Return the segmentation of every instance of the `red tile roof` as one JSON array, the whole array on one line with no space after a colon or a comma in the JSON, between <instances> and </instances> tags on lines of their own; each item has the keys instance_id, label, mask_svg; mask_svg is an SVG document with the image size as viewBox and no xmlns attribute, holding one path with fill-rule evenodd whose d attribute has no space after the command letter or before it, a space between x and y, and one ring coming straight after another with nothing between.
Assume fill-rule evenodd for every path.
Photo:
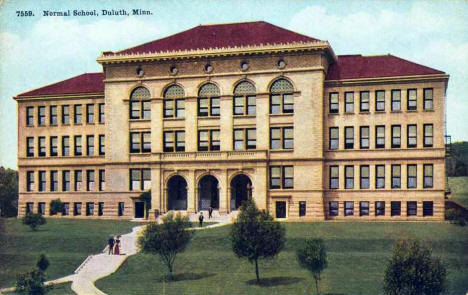
<instances>
[{"instance_id":1,"label":"red tile roof","mask_svg":"<svg viewBox=\"0 0 468 295\"><path fill-rule=\"evenodd\" d=\"M62 94L72 94L93 93L97 93L104 92L103 73L85 73L56 83L33 90L17 95L17 97L34 96L40 96Z\"/></svg>"},{"instance_id":2,"label":"red tile roof","mask_svg":"<svg viewBox=\"0 0 468 295\"><path fill-rule=\"evenodd\" d=\"M311 42L319 40L279 27L263 21L236 23L228 24L201 25L179 33L157 40L117 52L119 54L173 51L229 47L240 46L246 46L287 43L302 42ZM108 54L112 55L114 53L105 53Z\"/></svg>"},{"instance_id":3,"label":"red tile roof","mask_svg":"<svg viewBox=\"0 0 468 295\"><path fill-rule=\"evenodd\" d=\"M437 70L412 62L403 59L389 54L390 55L374 56L350 55L344 55L338 56L337 61L330 66L325 80L340 80L347 79L370 78L384 77L405 76L421 75L440 74L444 74L444 72Z\"/></svg>"}]
</instances>

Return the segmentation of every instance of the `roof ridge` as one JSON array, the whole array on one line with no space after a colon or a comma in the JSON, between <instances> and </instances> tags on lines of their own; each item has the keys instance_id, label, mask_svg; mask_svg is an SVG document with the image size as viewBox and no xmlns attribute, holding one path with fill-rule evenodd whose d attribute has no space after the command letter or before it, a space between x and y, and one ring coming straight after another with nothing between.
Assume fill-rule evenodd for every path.
<instances>
[{"instance_id":1,"label":"roof ridge","mask_svg":"<svg viewBox=\"0 0 468 295\"><path fill-rule=\"evenodd\" d=\"M209 26L226 25L242 24L253 23L268 23L262 20L253 20L255 21L250 21L236 22L214 23L200 24L197 26Z\"/></svg>"}]
</instances>

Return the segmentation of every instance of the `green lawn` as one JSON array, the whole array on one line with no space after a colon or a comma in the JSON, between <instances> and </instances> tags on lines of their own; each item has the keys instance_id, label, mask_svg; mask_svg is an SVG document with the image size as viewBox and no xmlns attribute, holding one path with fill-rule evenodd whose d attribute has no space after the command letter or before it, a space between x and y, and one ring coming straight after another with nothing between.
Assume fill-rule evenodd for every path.
<instances>
[{"instance_id":1,"label":"green lawn","mask_svg":"<svg viewBox=\"0 0 468 295\"><path fill-rule=\"evenodd\" d=\"M458 203L468 209L468 177L464 176L465 177L450 177L449 180L449 186L452 192L451 198L450 199Z\"/></svg>"},{"instance_id":2,"label":"green lawn","mask_svg":"<svg viewBox=\"0 0 468 295\"><path fill-rule=\"evenodd\" d=\"M5 227L4 240L0 242L0 288L13 287L17 273L24 272L35 266L38 257L42 252L49 258L50 265L47 271L50 280L71 274L84 260L89 254L100 252L106 245L109 234L125 233L130 232L131 228L139 224L127 221L83 220L59 219L47 219L47 224L40 227L37 232L32 232L29 227L22 225L21 220L14 218L3 220Z\"/></svg>"},{"instance_id":3,"label":"green lawn","mask_svg":"<svg viewBox=\"0 0 468 295\"><path fill-rule=\"evenodd\" d=\"M54 288L46 294L49 295L76 295L76 294L71 288L71 283L64 283L62 284L54 285ZM4 294L7 295L15 295L18 293L12 292L8 292Z\"/></svg>"},{"instance_id":4,"label":"green lawn","mask_svg":"<svg viewBox=\"0 0 468 295\"><path fill-rule=\"evenodd\" d=\"M165 272L165 267L157 257L140 253L129 258L116 273L97 282L97 286L105 292L112 295L129 294L269 294L312 294L314 286L310 275L298 266L295 256L295 250L300 242L307 236L318 236L324 239L328 250L329 266L323 275L321 283L322 289L326 294L380 294L383 274L387 259L390 255L395 240L402 238L419 239L431 247L436 255L441 257L448 268L450 285L449 294L464 294L468 289L468 227L460 227L446 223L428 222L410 222L406 223L384 222L375 223L353 222L320 222L316 223L285 223L287 235L286 247L276 260L260 262L260 275L263 279L261 286L253 284L255 277L253 266L246 261L236 258L232 252L228 237L230 226L197 232L187 251L179 256L176 261L176 280L172 282L164 282L162 278Z\"/></svg>"}]
</instances>

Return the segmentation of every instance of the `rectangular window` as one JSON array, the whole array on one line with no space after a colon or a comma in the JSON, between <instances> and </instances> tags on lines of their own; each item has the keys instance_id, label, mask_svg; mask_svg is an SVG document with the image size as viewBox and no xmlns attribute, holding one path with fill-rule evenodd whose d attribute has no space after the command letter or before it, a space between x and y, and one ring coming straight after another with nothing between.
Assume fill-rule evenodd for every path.
<instances>
[{"instance_id":1,"label":"rectangular window","mask_svg":"<svg viewBox=\"0 0 468 295\"><path fill-rule=\"evenodd\" d=\"M401 165L393 165L391 166L392 174L392 188L401 188Z\"/></svg>"},{"instance_id":2,"label":"rectangular window","mask_svg":"<svg viewBox=\"0 0 468 295\"><path fill-rule=\"evenodd\" d=\"M39 177L39 186L38 188L40 192L42 192L46 190L46 171L39 171L38 175Z\"/></svg>"},{"instance_id":3,"label":"rectangular window","mask_svg":"<svg viewBox=\"0 0 468 295\"><path fill-rule=\"evenodd\" d=\"M77 216L82 214L82 203L80 202L75 202L74 205L74 215Z\"/></svg>"},{"instance_id":4,"label":"rectangular window","mask_svg":"<svg viewBox=\"0 0 468 295\"><path fill-rule=\"evenodd\" d=\"M400 148L401 146L401 126L399 125L392 125L391 129L392 131L392 148Z\"/></svg>"},{"instance_id":5,"label":"rectangular window","mask_svg":"<svg viewBox=\"0 0 468 295\"><path fill-rule=\"evenodd\" d=\"M247 129L246 132L246 143L247 141L246 149L256 149L256 129Z\"/></svg>"},{"instance_id":6,"label":"rectangular window","mask_svg":"<svg viewBox=\"0 0 468 295\"><path fill-rule=\"evenodd\" d=\"M337 127L330 127L329 130L329 149L332 150L337 150L339 147L339 128Z\"/></svg>"},{"instance_id":7,"label":"rectangular window","mask_svg":"<svg viewBox=\"0 0 468 295\"><path fill-rule=\"evenodd\" d=\"M294 178L294 173L293 166L271 166L270 169L270 189L280 189L278 188L288 189L293 188Z\"/></svg>"},{"instance_id":8,"label":"rectangular window","mask_svg":"<svg viewBox=\"0 0 468 295\"><path fill-rule=\"evenodd\" d=\"M130 169L130 190L147 190L151 189L151 170L149 169Z\"/></svg>"},{"instance_id":9,"label":"rectangular window","mask_svg":"<svg viewBox=\"0 0 468 295\"><path fill-rule=\"evenodd\" d=\"M34 203L32 202L27 202L26 205L26 214L28 214L33 213Z\"/></svg>"},{"instance_id":10,"label":"rectangular window","mask_svg":"<svg viewBox=\"0 0 468 295\"><path fill-rule=\"evenodd\" d=\"M46 110L45 106L39 106L38 109L38 126L45 126L46 118Z\"/></svg>"},{"instance_id":11,"label":"rectangular window","mask_svg":"<svg viewBox=\"0 0 468 295\"><path fill-rule=\"evenodd\" d=\"M353 149L354 147L354 127L345 127L345 149Z\"/></svg>"},{"instance_id":12,"label":"rectangular window","mask_svg":"<svg viewBox=\"0 0 468 295\"><path fill-rule=\"evenodd\" d=\"M63 203L62 211L62 215L65 216L69 215L70 205L68 202L64 202L66 203Z\"/></svg>"},{"instance_id":13,"label":"rectangular window","mask_svg":"<svg viewBox=\"0 0 468 295\"><path fill-rule=\"evenodd\" d=\"M345 112L348 113L353 113L354 111L354 93L352 92L345 92Z\"/></svg>"},{"instance_id":14,"label":"rectangular window","mask_svg":"<svg viewBox=\"0 0 468 295\"><path fill-rule=\"evenodd\" d=\"M233 104L233 114L236 115L255 115L256 113L256 97L254 96L236 96L238 97L234 97Z\"/></svg>"},{"instance_id":15,"label":"rectangular window","mask_svg":"<svg viewBox=\"0 0 468 295\"><path fill-rule=\"evenodd\" d=\"M256 129L234 129L233 140L234 140L233 145L234 143L234 150L256 149Z\"/></svg>"},{"instance_id":16,"label":"rectangular window","mask_svg":"<svg viewBox=\"0 0 468 295\"><path fill-rule=\"evenodd\" d=\"M69 191L70 191L70 171L62 171L62 191L66 192Z\"/></svg>"},{"instance_id":17,"label":"rectangular window","mask_svg":"<svg viewBox=\"0 0 468 295\"><path fill-rule=\"evenodd\" d=\"M106 170L99 170L99 191L105 191L106 186L105 171Z\"/></svg>"},{"instance_id":18,"label":"rectangular window","mask_svg":"<svg viewBox=\"0 0 468 295\"><path fill-rule=\"evenodd\" d=\"M369 91L361 91L360 94L360 111L363 112L368 112L369 110Z\"/></svg>"},{"instance_id":19,"label":"rectangular window","mask_svg":"<svg viewBox=\"0 0 468 295\"><path fill-rule=\"evenodd\" d=\"M375 215L378 216L384 216L385 214L385 201L376 201L375 204Z\"/></svg>"},{"instance_id":20,"label":"rectangular window","mask_svg":"<svg viewBox=\"0 0 468 295\"><path fill-rule=\"evenodd\" d=\"M270 128L270 148L273 149L293 149L294 147L294 136L293 127L280 127L276 128Z\"/></svg>"},{"instance_id":21,"label":"rectangular window","mask_svg":"<svg viewBox=\"0 0 468 295\"><path fill-rule=\"evenodd\" d=\"M57 106L50 106L49 110L50 116L49 121L51 126L56 126L58 123L58 115Z\"/></svg>"},{"instance_id":22,"label":"rectangular window","mask_svg":"<svg viewBox=\"0 0 468 295\"><path fill-rule=\"evenodd\" d=\"M330 181L329 185L330 189L338 189L339 187L339 167L337 166L330 166Z\"/></svg>"},{"instance_id":23,"label":"rectangular window","mask_svg":"<svg viewBox=\"0 0 468 295\"><path fill-rule=\"evenodd\" d=\"M33 157L34 155L34 138L32 137L27 137L26 139L26 143L27 147L26 152L27 157Z\"/></svg>"},{"instance_id":24,"label":"rectangular window","mask_svg":"<svg viewBox=\"0 0 468 295\"><path fill-rule=\"evenodd\" d=\"M361 201L360 204L360 216L368 216L369 214L369 202L367 201Z\"/></svg>"},{"instance_id":25,"label":"rectangular window","mask_svg":"<svg viewBox=\"0 0 468 295\"><path fill-rule=\"evenodd\" d=\"M433 89L431 88L425 88L423 94L424 110L433 110Z\"/></svg>"},{"instance_id":26,"label":"rectangular window","mask_svg":"<svg viewBox=\"0 0 468 295\"><path fill-rule=\"evenodd\" d=\"M140 119L141 113L141 101L130 101L130 119Z\"/></svg>"},{"instance_id":27,"label":"rectangular window","mask_svg":"<svg viewBox=\"0 0 468 295\"><path fill-rule=\"evenodd\" d=\"M407 92L407 110L417 110L417 90L415 89L408 89Z\"/></svg>"},{"instance_id":28,"label":"rectangular window","mask_svg":"<svg viewBox=\"0 0 468 295\"><path fill-rule=\"evenodd\" d=\"M369 137L369 126L361 126L360 129L360 148L363 149L368 149L370 140Z\"/></svg>"},{"instance_id":29,"label":"rectangular window","mask_svg":"<svg viewBox=\"0 0 468 295\"><path fill-rule=\"evenodd\" d=\"M125 203L123 202L119 202L118 205L118 216L123 216L124 214L124 207Z\"/></svg>"},{"instance_id":30,"label":"rectangular window","mask_svg":"<svg viewBox=\"0 0 468 295\"><path fill-rule=\"evenodd\" d=\"M392 106L391 110L394 111L400 111L401 109L401 90L392 90L391 93L391 98Z\"/></svg>"},{"instance_id":31,"label":"rectangular window","mask_svg":"<svg viewBox=\"0 0 468 295\"><path fill-rule=\"evenodd\" d=\"M336 93L330 93L329 96L329 112L332 113L338 113L339 111L339 98L338 93L334 92Z\"/></svg>"},{"instance_id":32,"label":"rectangular window","mask_svg":"<svg viewBox=\"0 0 468 295\"><path fill-rule=\"evenodd\" d=\"M209 112L209 99L207 98L199 98L198 101L198 116L208 116Z\"/></svg>"},{"instance_id":33,"label":"rectangular window","mask_svg":"<svg viewBox=\"0 0 468 295\"><path fill-rule=\"evenodd\" d=\"M241 96L242 97L234 97L234 101L233 108L234 106L233 112L234 110L234 115L244 115L245 111L245 97Z\"/></svg>"},{"instance_id":34,"label":"rectangular window","mask_svg":"<svg viewBox=\"0 0 468 295\"><path fill-rule=\"evenodd\" d=\"M151 102L149 101L142 101L142 118L145 119L150 119L151 117Z\"/></svg>"},{"instance_id":35,"label":"rectangular window","mask_svg":"<svg viewBox=\"0 0 468 295\"><path fill-rule=\"evenodd\" d=\"M413 164L409 164L408 166L407 164L407 188L417 188L417 165Z\"/></svg>"},{"instance_id":36,"label":"rectangular window","mask_svg":"<svg viewBox=\"0 0 468 295\"><path fill-rule=\"evenodd\" d=\"M216 151L220 149L220 131L218 130L199 130L198 135L198 151L206 151L210 150L212 151Z\"/></svg>"},{"instance_id":37,"label":"rectangular window","mask_svg":"<svg viewBox=\"0 0 468 295\"><path fill-rule=\"evenodd\" d=\"M82 189L82 171L80 170L75 170L74 174L75 176L75 191L81 191Z\"/></svg>"},{"instance_id":38,"label":"rectangular window","mask_svg":"<svg viewBox=\"0 0 468 295\"><path fill-rule=\"evenodd\" d=\"M74 155L77 156L81 156L82 154L82 137L80 136L74 136Z\"/></svg>"},{"instance_id":39,"label":"rectangular window","mask_svg":"<svg viewBox=\"0 0 468 295\"><path fill-rule=\"evenodd\" d=\"M397 201L391 201L391 216L400 216L401 214L401 202Z\"/></svg>"},{"instance_id":40,"label":"rectangular window","mask_svg":"<svg viewBox=\"0 0 468 295\"><path fill-rule=\"evenodd\" d=\"M376 98L376 111L385 111L385 91L383 90L379 90L375 92Z\"/></svg>"},{"instance_id":41,"label":"rectangular window","mask_svg":"<svg viewBox=\"0 0 468 295\"><path fill-rule=\"evenodd\" d=\"M218 130L210 130L210 150L212 151L216 151L220 150L220 131Z\"/></svg>"},{"instance_id":42,"label":"rectangular window","mask_svg":"<svg viewBox=\"0 0 468 295\"><path fill-rule=\"evenodd\" d=\"M88 135L87 138L87 156L93 156L94 154L94 136L92 135Z\"/></svg>"},{"instance_id":43,"label":"rectangular window","mask_svg":"<svg viewBox=\"0 0 468 295\"><path fill-rule=\"evenodd\" d=\"M98 205L98 216L103 216L104 206L104 202L99 202Z\"/></svg>"},{"instance_id":44,"label":"rectangular window","mask_svg":"<svg viewBox=\"0 0 468 295\"><path fill-rule=\"evenodd\" d=\"M306 215L306 202L304 201L300 201L299 204L299 217L307 216Z\"/></svg>"},{"instance_id":45,"label":"rectangular window","mask_svg":"<svg viewBox=\"0 0 468 295\"><path fill-rule=\"evenodd\" d=\"M26 177L27 187L27 191L35 191L35 186L34 171L27 171Z\"/></svg>"},{"instance_id":46,"label":"rectangular window","mask_svg":"<svg viewBox=\"0 0 468 295\"><path fill-rule=\"evenodd\" d=\"M93 170L87 170L87 188L86 186L87 191L94 191L95 189L95 171Z\"/></svg>"},{"instance_id":47,"label":"rectangular window","mask_svg":"<svg viewBox=\"0 0 468 295\"><path fill-rule=\"evenodd\" d=\"M99 135L99 155L105 155L105 135L101 135L103 134Z\"/></svg>"},{"instance_id":48,"label":"rectangular window","mask_svg":"<svg viewBox=\"0 0 468 295\"><path fill-rule=\"evenodd\" d=\"M58 138L56 136L52 136L51 138L50 136L50 156L57 156L58 154Z\"/></svg>"},{"instance_id":49,"label":"rectangular window","mask_svg":"<svg viewBox=\"0 0 468 295\"><path fill-rule=\"evenodd\" d=\"M329 204L329 216L338 216L339 210L339 205L337 201L330 201Z\"/></svg>"},{"instance_id":50,"label":"rectangular window","mask_svg":"<svg viewBox=\"0 0 468 295\"><path fill-rule=\"evenodd\" d=\"M27 107L26 110L26 125L29 126L34 126L34 107Z\"/></svg>"},{"instance_id":51,"label":"rectangular window","mask_svg":"<svg viewBox=\"0 0 468 295\"><path fill-rule=\"evenodd\" d=\"M360 188L363 189L369 189L370 185L370 169L368 165L364 165L360 166Z\"/></svg>"},{"instance_id":52,"label":"rectangular window","mask_svg":"<svg viewBox=\"0 0 468 295\"><path fill-rule=\"evenodd\" d=\"M385 148L385 126L376 126L376 148Z\"/></svg>"},{"instance_id":53,"label":"rectangular window","mask_svg":"<svg viewBox=\"0 0 468 295\"><path fill-rule=\"evenodd\" d=\"M175 135L176 139L176 143L175 141L176 146L175 147L176 151L185 151L185 131L176 131Z\"/></svg>"},{"instance_id":54,"label":"rectangular window","mask_svg":"<svg viewBox=\"0 0 468 295\"><path fill-rule=\"evenodd\" d=\"M433 145L433 124L424 124L424 147L432 147Z\"/></svg>"},{"instance_id":55,"label":"rectangular window","mask_svg":"<svg viewBox=\"0 0 468 295\"><path fill-rule=\"evenodd\" d=\"M133 153L137 153L144 152L142 153L151 152L151 133L149 132L133 132L131 133L130 134L130 152Z\"/></svg>"},{"instance_id":56,"label":"rectangular window","mask_svg":"<svg viewBox=\"0 0 468 295\"><path fill-rule=\"evenodd\" d=\"M349 201L345 201L344 204L344 216L353 216L354 214L354 202Z\"/></svg>"},{"instance_id":57,"label":"rectangular window","mask_svg":"<svg viewBox=\"0 0 468 295\"><path fill-rule=\"evenodd\" d=\"M417 216L417 202L413 201L408 201L407 204L407 216Z\"/></svg>"},{"instance_id":58,"label":"rectangular window","mask_svg":"<svg viewBox=\"0 0 468 295\"><path fill-rule=\"evenodd\" d=\"M142 132L142 151L143 153L147 153L151 152L151 133L149 132Z\"/></svg>"},{"instance_id":59,"label":"rectangular window","mask_svg":"<svg viewBox=\"0 0 468 295\"><path fill-rule=\"evenodd\" d=\"M45 202L39 202L38 205L38 213L42 215L45 215L45 204L46 206Z\"/></svg>"},{"instance_id":60,"label":"rectangular window","mask_svg":"<svg viewBox=\"0 0 468 295\"><path fill-rule=\"evenodd\" d=\"M94 104L87 104L86 107L86 111L87 115L86 119L86 123L90 124L94 123Z\"/></svg>"},{"instance_id":61,"label":"rectangular window","mask_svg":"<svg viewBox=\"0 0 468 295\"><path fill-rule=\"evenodd\" d=\"M424 177L424 188L432 188L433 186L433 165L431 164L424 164L423 169L424 169L423 173L424 171L423 179Z\"/></svg>"},{"instance_id":62,"label":"rectangular window","mask_svg":"<svg viewBox=\"0 0 468 295\"><path fill-rule=\"evenodd\" d=\"M69 105L62 105L62 124L66 125L70 124L70 110Z\"/></svg>"},{"instance_id":63,"label":"rectangular window","mask_svg":"<svg viewBox=\"0 0 468 295\"><path fill-rule=\"evenodd\" d=\"M82 105L74 105L74 124L82 124Z\"/></svg>"},{"instance_id":64,"label":"rectangular window","mask_svg":"<svg viewBox=\"0 0 468 295\"><path fill-rule=\"evenodd\" d=\"M293 113L294 111L294 104L293 95L291 94L283 94L283 113Z\"/></svg>"},{"instance_id":65,"label":"rectangular window","mask_svg":"<svg viewBox=\"0 0 468 295\"><path fill-rule=\"evenodd\" d=\"M104 123L105 121L105 104L100 104L98 105L99 119L99 123Z\"/></svg>"},{"instance_id":66,"label":"rectangular window","mask_svg":"<svg viewBox=\"0 0 468 295\"><path fill-rule=\"evenodd\" d=\"M38 140L38 153L39 157L45 157L46 155L46 138L44 137L39 137Z\"/></svg>"},{"instance_id":67,"label":"rectangular window","mask_svg":"<svg viewBox=\"0 0 468 295\"><path fill-rule=\"evenodd\" d=\"M55 192L53 191L58 191L58 171L50 171L50 191Z\"/></svg>"},{"instance_id":68,"label":"rectangular window","mask_svg":"<svg viewBox=\"0 0 468 295\"><path fill-rule=\"evenodd\" d=\"M220 99L218 98L211 98L210 104L210 115L213 116L219 116L220 114Z\"/></svg>"},{"instance_id":69,"label":"rectangular window","mask_svg":"<svg viewBox=\"0 0 468 295\"><path fill-rule=\"evenodd\" d=\"M354 166L345 166L345 189L353 189L354 187Z\"/></svg>"},{"instance_id":70,"label":"rectangular window","mask_svg":"<svg viewBox=\"0 0 468 295\"><path fill-rule=\"evenodd\" d=\"M140 133L130 133L130 153L139 153L141 150L141 143L140 141L141 137Z\"/></svg>"},{"instance_id":71,"label":"rectangular window","mask_svg":"<svg viewBox=\"0 0 468 295\"><path fill-rule=\"evenodd\" d=\"M423 216L433 216L433 202L431 201L423 201Z\"/></svg>"},{"instance_id":72,"label":"rectangular window","mask_svg":"<svg viewBox=\"0 0 468 295\"><path fill-rule=\"evenodd\" d=\"M185 116L185 100L183 99L177 99L176 101L175 99L175 104L176 108L175 115L177 118L184 118Z\"/></svg>"},{"instance_id":73,"label":"rectangular window","mask_svg":"<svg viewBox=\"0 0 468 295\"><path fill-rule=\"evenodd\" d=\"M185 151L185 132L183 131L165 131L164 134L164 152Z\"/></svg>"},{"instance_id":74,"label":"rectangular window","mask_svg":"<svg viewBox=\"0 0 468 295\"><path fill-rule=\"evenodd\" d=\"M94 203L92 202L87 202L86 205L86 216L90 216L94 215Z\"/></svg>"},{"instance_id":75,"label":"rectangular window","mask_svg":"<svg viewBox=\"0 0 468 295\"><path fill-rule=\"evenodd\" d=\"M69 136L62 136L62 156L69 156L70 154L70 145Z\"/></svg>"},{"instance_id":76,"label":"rectangular window","mask_svg":"<svg viewBox=\"0 0 468 295\"><path fill-rule=\"evenodd\" d=\"M376 165L376 189L381 189L385 188L385 165Z\"/></svg>"},{"instance_id":77,"label":"rectangular window","mask_svg":"<svg viewBox=\"0 0 468 295\"><path fill-rule=\"evenodd\" d=\"M407 125L407 146L408 148L412 148L417 147L417 125Z\"/></svg>"}]
</instances>

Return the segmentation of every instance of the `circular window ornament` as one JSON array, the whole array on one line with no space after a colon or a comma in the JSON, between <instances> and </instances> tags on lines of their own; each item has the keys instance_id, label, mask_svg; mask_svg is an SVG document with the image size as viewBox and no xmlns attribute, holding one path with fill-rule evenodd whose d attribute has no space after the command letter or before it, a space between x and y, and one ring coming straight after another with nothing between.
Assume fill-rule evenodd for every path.
<instances>
[{"instance_id":1,"label":"circular window ornament","mask_svg":"<svg viewBox=\"0 0 468 295\"><path fill-rule=\"evenodd\" d=\"M249 68L249 63L246 61L242 61L240 65L242 71L247 71Z\"/></svg>"},{"instance_id":2,"label":"circular window ornament","mask_svg":"<svg viewBox=\"0 0 468 295\"><path fill-rule=\"evenodd\" d=\"M138 67L136 71L137 76L142 77L144 74L144 70L140 67Z\"/></svg>"},{"instance_id":3,"label":"circular window ornament","mask_svg":"<svg viewBox=\"0 0 468 295\"><path fill-rule=\"evenodd\" d=\"M213 70L213 66L210 64L206 64L204 68L204 71L207 73L211 73Z\"/></svg>"},{"instance_id":4,"label":"circular window ornament","mask_svg":"<svg viewBox=\"0 0 468 295\"><path fill-rule=\"evenodd\" d=\"M176 75L178 72L178 68L175 66L171 66L170 69L170 74L172 75Z\"/></svg>"},{"instance_id":5,"label":"circular window ornament","mask_svg":"<svg viewBox=\"0 0 468 295\"><path fill-rule=\"evenodd\" d=\"M280 59L277 63L277 67L280 69L284 69L286 66L286 62L282 59Z\"/></svg>"}]
</instances>

